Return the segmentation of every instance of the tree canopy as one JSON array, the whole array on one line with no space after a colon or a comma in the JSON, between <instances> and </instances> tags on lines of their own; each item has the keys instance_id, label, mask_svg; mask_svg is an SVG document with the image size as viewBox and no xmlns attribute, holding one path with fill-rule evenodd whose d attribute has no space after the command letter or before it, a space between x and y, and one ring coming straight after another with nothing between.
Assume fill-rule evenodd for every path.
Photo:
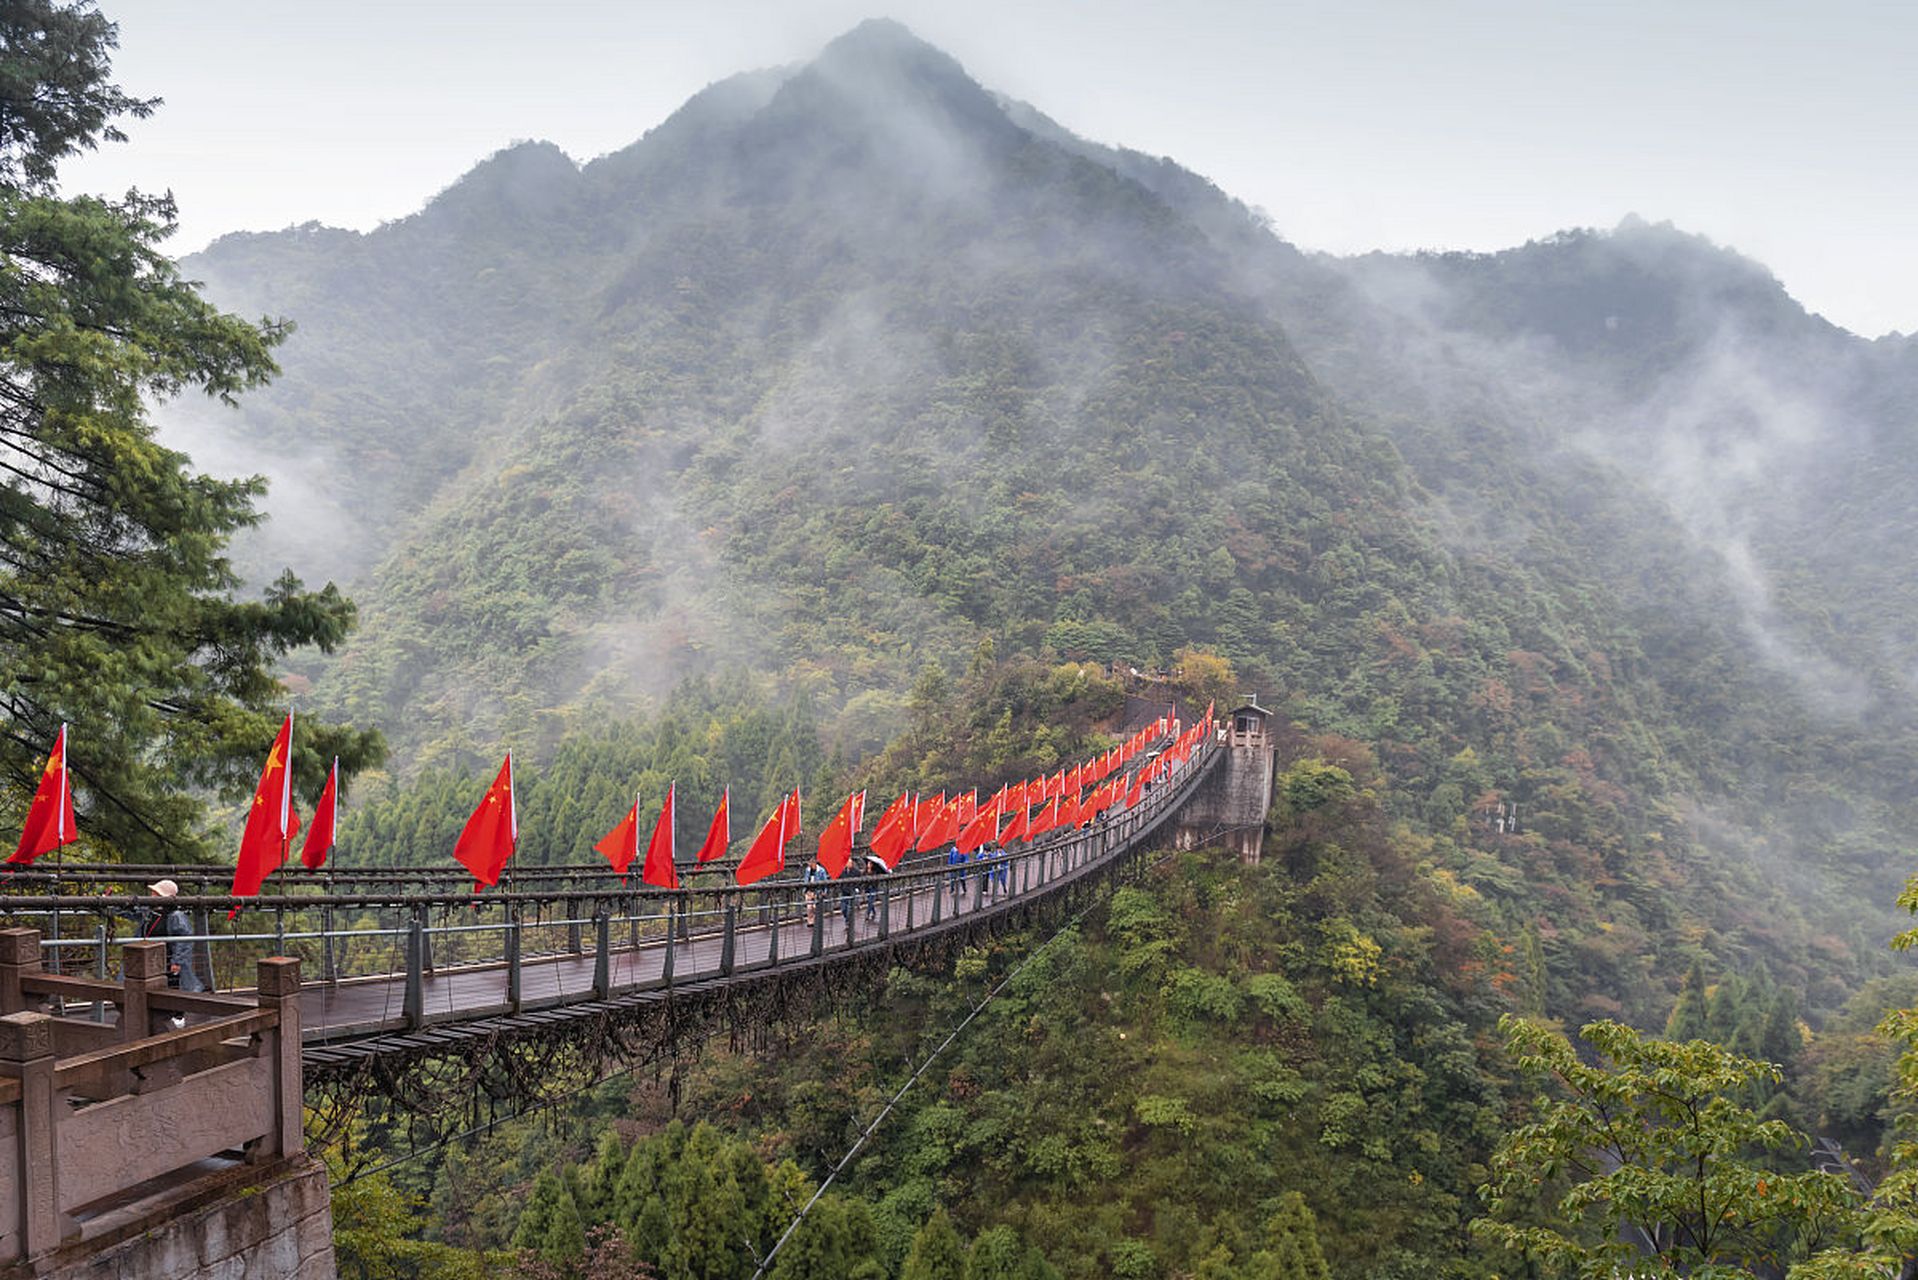
<instances>
[{"instance_id":1,"label":"tree canopy","mask_svg":"<svg viewBox=\"0 0 1918 1280\"><path fill-rule=\"evenodd\" d=\"M205 789L242 786L290 701L273 670L279 657L304 645L331 651L355 624L355 606L332 585L310 592L289 571L252 602L234 598L239 581L225 554L230 535L259 521L260 477L220 480L194 471L188 456L158 441L147 411L152 403L194 391L227 402L276 373L272 352L289 327L224 314L201 297L160 247L175 225L172 199L131 192L118 200L56 194L52 185L61 158L120 136L113 121L152 109L106 80L118 30L87 5L36 1L6 6L0 25L0 400L0 710L7 720L0 751L6 806L20 804L61 721L75 724L69 756L83 806L82 829L100 850L165 861L202 853ZM377 733L308 726L297 739L296 766L313 791L334 753L349 774L383 754Z\"/></svg>"}]
</instances>

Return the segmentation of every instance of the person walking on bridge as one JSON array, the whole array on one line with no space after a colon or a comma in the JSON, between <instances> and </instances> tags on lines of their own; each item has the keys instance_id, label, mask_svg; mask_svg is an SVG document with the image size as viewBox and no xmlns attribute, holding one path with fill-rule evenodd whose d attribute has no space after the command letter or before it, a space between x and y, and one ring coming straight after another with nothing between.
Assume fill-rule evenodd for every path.
<instances>
[{"instance_id":1,"label":"person walking on bridge","mask_svg":"<svg viewBox=\"0 0 1918 1280\"><path fill-rule=\"evenodd\" d=\"M806 887L804 895L805 911L805 923L809 926L814 925L819 902L820 891L817 886L830 880L830 875L824 866L815 859L808 867L803 877Z\"/></svg>"},{"instance_id":2,"label":"person walking on bridge","mask_svg":"<svg viewBox=\"0 0 1918 1280\"><path fill-rule=\"evenodd\" d=\"M176 904L161 908L140 908L137 918L142 939L167 938L167 986L193 993L204 992L206 988L193 964L193 928L187 913ZM162 879L147 886L148 892L155 897L170 899L177 897L180 888L173 879Z\"/></svg>"},{"instance_id":3,"label":"person walking on bridge","mask_svg":"<svg viewBox=\"0 0 1918 1280\"><path fill-rule=\"evenodd\" d=\"M963 897L968 878L966 870L967 857L955 842L950 848L946 858L947 865L951 868L949 879L949 884L956 901Z\"/></svg>"}]
</instances>

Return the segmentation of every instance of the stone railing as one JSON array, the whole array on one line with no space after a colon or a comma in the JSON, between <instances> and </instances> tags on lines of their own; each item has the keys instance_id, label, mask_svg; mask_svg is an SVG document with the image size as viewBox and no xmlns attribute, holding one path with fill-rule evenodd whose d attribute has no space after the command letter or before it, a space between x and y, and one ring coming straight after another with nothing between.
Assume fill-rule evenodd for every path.
<instances>
[{"instance_id":1,"label":"stone railing","mask_svg":"<svg viewBox=\"0 0 1918 1280\"><path fill-rule=\"evenodd\" d=\"M165 942L139 941L124 945L121 983L43 973L38 932L28 929L0 929L0 1266L44 1255L64 1245L104 1236L138 1216L142 1207L242 1162L265 1163L299 1155L303 1151L298 959L273 958L258 962L257 1000L180 992L166 987Z\"/></svg>"}]
</instances>

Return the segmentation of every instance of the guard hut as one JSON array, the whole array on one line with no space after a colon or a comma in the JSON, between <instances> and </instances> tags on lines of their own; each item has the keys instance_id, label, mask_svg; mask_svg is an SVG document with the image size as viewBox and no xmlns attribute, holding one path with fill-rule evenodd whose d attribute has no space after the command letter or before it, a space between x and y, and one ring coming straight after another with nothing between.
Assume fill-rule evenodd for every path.
<instances>
[{"instance_id":1,"label":"guard hut","mask_svg":"<svg viewBox=\"0 0 1918 1280\"><path fill-rule=\"evenodd\" d=\"M1271 711L1258 705L1256 697L1250 697L1229 712L1223 725L1214 726L1226 750L1226 759L1181 815L1176 845L1185 850L1219 843L1232 850L1247 866L1259 863L1262 853L1265 820L1272 798L1276 749L1271 732Z\"/></svg>"}]
</instances>

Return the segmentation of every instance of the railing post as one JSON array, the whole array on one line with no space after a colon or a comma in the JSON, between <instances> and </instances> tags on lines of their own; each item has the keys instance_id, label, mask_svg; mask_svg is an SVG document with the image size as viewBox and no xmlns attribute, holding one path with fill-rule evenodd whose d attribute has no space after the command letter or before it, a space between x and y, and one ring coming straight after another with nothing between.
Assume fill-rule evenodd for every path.
<instances>
[{"instance_id":1,"label":"railing post","mask_svg":"<svg viewBox=\"0 0 1918 1280\"><path fill-rule=\"evenodd\" d=\"M151 993L162 991L167 987L167 944L157 939L130 941L122 950L122 993L120 1005L120 1039L125 1042L142 1039L152 1033L149 999Z\"/></svg>"},{"instance_id":2,"label":"railing post","mask_svg":"<svg viewBox=\"0 0 1918 1280\"><path fill-rule=\"evenodd\" d=\"M662 968L662 984L670 988L674 978L676 940L675 915L679 916L683 925L683 915L678 909L677 899L668 898L665 903L666 927Z\"/></svg>"},{"instance_id":3,"label":"railing post","mask_svg":"<svg viewBox=\"0 0 1918 1280\"><path fill-rule=\"evenodd\" d=\"M109 940L108 926L103 922L96 926L94 974L96 981L105 981L108 973L106 953ZM108 1002L103 998L96 998L94 1002L92 1020L97 1023L104 1023L106 1019L106 1010Z\"/></svg>"},{"instance_id":4,"label":"railing post","mask_svg":"<svg viewBox=\"0 0 1918 1280\"><path fill-rule=\"evenodd\" d=\"M878 935L882 940L890 937L890 903L892 896L892 882L888 874L885 883L881 886L878 919Z\"/></svg>"},{"instance_id":5,"label":"railing post","mask_svg":"<svg viewBox=\"0 0 1918 1280\"><path fill-rule=\"evenodd\" d=\"M435 965L431 932L429 927L430 921L430 908L424 904L419 904L415 909L421 932L421 953L420 967L423 975L429 975L435 972Z\"/></svg>"},{"instance_id":6,"label":"railing post","mask_svg":"<svg viewBox=\"0 0 1918 1280\"><path fill-rule=\"evenodd\" d=\"M815 958L819 957L823 951L824 924L829 908L827 895L822 892L815 895L810 955Z\"/></svg>"},{"instance_id":7,"label":"railing post","mask_svg":"<svg viewBox=\"0 0 1918 1280\"><path fill-rule=\"evenodd\" d=\"M775 892L765 896L773 902L769 929L768 956L767 967L776 967L779 961L779 943L784 913L779 893Z\"/></svg>"},{"instance_id":8,"label":"railing post","mask_svg":"<svg viewBox=\"0 0 1918 1280\"><path fill-rule=\"evenodd\" d=\"M516 906L510 909L506 935L507 985L507 1001L512 1012L519 1013L522 1002L522 952L523 928L519 908Z\"/></svg>"},{"instance_id":9,"label":"railing post","mask_svg":"<svg viewBox=\"0 0 1918 1280\"><path fill-rule=\"evenodd\" d=\"M52 1018L43 1013L19 1011L0 1016L0 1076L19 1081L20 1089L14 1149L6 1154L18 1200L15 1210L22 1256L27 1259L54 1249L60 1241L56 1123Z\"/></svg>"},{"instance_id":10,"label":"railing post","mask_svg":"<svg viewBox=\"0 0 1918 1280\"><path fill-rule=\"evenodd\" d=\"M10 1014L24 1011L25 1005L21 982L23 975L39 973L42 965L39 932L30 928L0 928L0 1013Z\"/></svg>"},{"instance_id":11,"label":"railing post","mask_svg":"<svg viewBox=\"0 0 1918 1280\"><path fill-rule=\"evenodd\" d=\"M729 900L724 904L720 960L720 976L731 976L734 971L736 932L738 905L736 901Z\"/></svg>"},{"instance_id":12,"label":"railing post","mask_svg":"<svg viewBox=\"0 0 1918 1280\"><path fill-rule=\"evenodd\" d=\"M594 918L596 951L593 984L593 988L596 998L603 1000L609 996L611 988L610 967L610 916L601 910Z\"/></svg>"},{"instance_id":13,"label":"railing post","mask_svg":"<svg viewBox=\"0 0 1918 1280\"><path fill-rule=\"evenodd\" d=\"M917 881L908 881L906 888L905 896L906 908L906 917L904 927L904 931L908 933L912 932L914 928L915 902Z\"/></svg>"},{"instance_id":14,"label":"railing post","mask_svg":"<svg viewBox=\"0 0 1918 1280\"><path fill-rule=\"evenodd\" d=\"M978 865L978 870L975 878L973 911L977 912L983 908L987 884L991 871L989 862L980 861Z\"/></svg>"},{"instance_id":15,"label":"railing post","mask_svg":"<svg viewBox=\"0 0 1918 1280\"><path fill-rule=\"evenodd\" d=\"M330 984L337 983L338 973L334 947L334 912L332 906L322 907L321 918L323 957L322 980Z\"/></svg>"},{"instance_id":16,"label":"railing post","mask_svg":"<svg viewBox=\"0 0 1918 1280\"><path fill-rule=\"evenodd\" d=\"M568 950L570 954L579 955L583 952L582 936L575 903L571 900L565 900L563 906L568 918Z\"/></svg>"},{"instance_id":17,"label":"railing post","mask_svg":"<svg viewBox=\"0 0 1918 1280\"><path fill-rule=\"evenodd\" d=\"M303 1151L303 1092L300 999L300 960L293 957L272 957L259 960L255 971L258 1007L277 1011L277 1023L266 1043L272 1061L274 1126L253 1154L257 1160L291 1157Z\"/></svg>"},{"instance_id":18,"label":"railing post","mask_svg":"<svg viewBox=\"0 0 1918 1280\"><path fill-rule=\"evenodd\" d=\"M949 873L933 878L932 883L934 888L932 917L930 923L936 926L942 919L943 899L949 889L946 881L950 878Z\"/></svg>"},{"instance_id":19,"label":"railing post","mask_svg":"<svg viewBox=\"0 0 1918 1280\"><path fill-rule=\"evenodd\" d=\"M408 1027L419 1027L424 1017L423 976L424 927L418 911L409 916L405 953L406 966L403 1001L403 1016Z\"/></svg>"}]
</instances>

